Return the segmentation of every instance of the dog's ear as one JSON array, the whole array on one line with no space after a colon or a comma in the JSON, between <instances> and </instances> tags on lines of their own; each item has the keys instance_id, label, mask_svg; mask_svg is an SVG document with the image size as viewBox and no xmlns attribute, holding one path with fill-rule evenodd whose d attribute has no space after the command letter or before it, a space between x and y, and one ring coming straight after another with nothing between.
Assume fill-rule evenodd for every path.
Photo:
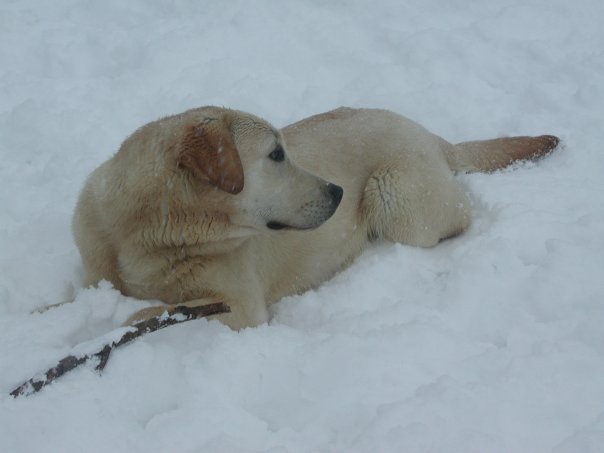
<instances>
[{"instance_id":1,"label":"dog's ear","mask_svg":"<svg viewBox=\"0 0 604 453\"><path fill-rule=\"evenodd\" d=\"M237 194L242 191L244 184L244 177L242 163L225 119L209 119L194 125L187 126L178 150L178 164L188 169L197 177L206 180L218 188L231 194Z\"/></svg>"}]
</instances>

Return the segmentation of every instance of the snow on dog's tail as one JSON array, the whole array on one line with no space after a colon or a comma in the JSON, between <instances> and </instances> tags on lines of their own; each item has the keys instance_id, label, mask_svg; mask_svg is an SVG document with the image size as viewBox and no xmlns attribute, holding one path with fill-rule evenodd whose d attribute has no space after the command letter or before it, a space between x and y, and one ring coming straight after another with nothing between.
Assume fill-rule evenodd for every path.
<instances>
[{"instance_id":1,"label":"snow on dog's tail","mask_svg":"<svg viewBox=\"0 0 604 453\"><path fill-rule=\"evenodd\" d=\"M451 169L456 171L473 172L490 172L504 168L516 162L530 160L535 160L548 154L555 149L559 142L557 137L549 135L534 137L523 136L500 138L489 140L464 142L446 148L446 158Z\"/></svg>"}]
</instances>

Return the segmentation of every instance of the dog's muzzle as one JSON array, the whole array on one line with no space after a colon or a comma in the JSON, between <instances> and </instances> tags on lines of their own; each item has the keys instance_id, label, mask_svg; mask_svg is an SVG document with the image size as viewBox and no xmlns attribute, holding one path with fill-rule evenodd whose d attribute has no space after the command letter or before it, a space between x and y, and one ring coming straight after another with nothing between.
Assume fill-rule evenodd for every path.
<instances>
[{"instance_id":1,"label":"dog's muzzle","mask_svg":"<svg viewBox=\"0 0 604 453\"><path fill-rule=\"evenodd\" d=\"M312 216L306 216L307 220L305 222L294 222L288 223L281 221L274 220L267 222L266 227L271 230L282 230L286 229L305 230L315 229L321 225L333 215L337 209L343 197L343 188L337 185L328 183L324 186L323 192L324 198L319 214L314 207Z\"/></svg>"}]
</instances>

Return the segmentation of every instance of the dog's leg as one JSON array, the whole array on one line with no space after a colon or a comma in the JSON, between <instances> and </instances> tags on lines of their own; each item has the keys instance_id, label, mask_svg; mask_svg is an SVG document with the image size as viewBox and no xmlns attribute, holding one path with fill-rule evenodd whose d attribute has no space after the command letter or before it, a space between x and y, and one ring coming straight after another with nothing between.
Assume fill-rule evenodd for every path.
<instances>
[{"instance_id":1,"label":"dog's leg","mask_svg":"<svg viewBox=\"0 0 604 453\"><path fill-rule=\"evenodd\" d=\"M246 305L220 297L208 298L197 299L178 304L172 305L167 304L146 308L139 311L132 315L123 325L131 325L137 322L158 316L165 312L172 314L178 306L196 307L213 303L222 302L228 305L232 312L208 317L207 319L215 319L235 330L237 330L248 327L253 327L268 322L269 318L268 311L264 303L250 304Z\"/></svg>"},{"instance_id":2,"label":"dog's leg","mask_svg":"<svg viewBox=\"0 0 604 453\"><path fill-rule=\"evenodd\" d=\"M425 168L420 171L410 171L401 166L380 169L371 175L365 187L361 210L367 224L370 237L416 246L429 247L436 245L440 240L460 234L467 228L470 222L470 203L462 188L452 177L449 171L438 168Z\"/></svg>"},{"instance_id":3,"label":"dog's leg","mask_svg":"<svg viewBox=\"0 0 604 453\"><path fill-rule=\"evenodd\" d=\"M107 237L99 227L100 222L94 209L95 201L88 190L84 190L77 205L72 222L72 228L75 241L80 253L85 272L84 287L95 285L103 279L111 282L116 290L123 291L123 284L118 273L117 255Z\"/></svg>"}]
</instances>

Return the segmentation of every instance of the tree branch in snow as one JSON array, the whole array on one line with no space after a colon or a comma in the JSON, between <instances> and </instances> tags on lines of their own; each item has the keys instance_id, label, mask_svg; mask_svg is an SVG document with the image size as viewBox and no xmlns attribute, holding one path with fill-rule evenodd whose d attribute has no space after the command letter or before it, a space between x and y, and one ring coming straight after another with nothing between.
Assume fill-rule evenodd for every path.
<instances>
[{"instance_id":1,"label":"tree branch in snow","mask_svg":"<svg viewBox=\"0 0 604 453\"><path fill-rule=\"evenodd\" d=\"M22 395L26 396L37 392L63 375L91 359L98 359L99 362L95 368L99 372L104 370L113 349L123 345L145 334L159 330L172 325L208 316L230 312L229 306L223 303L215 303L196 307L179 306L171 307L170 312L166 311L161 315L138 322L133 325L116 341L112 341L106 344L97 352L79 355L70 355L60 360L58 364L43 373L28 380L10 392L10 396L17 397Z\"/></svg>"}]
</instances>

